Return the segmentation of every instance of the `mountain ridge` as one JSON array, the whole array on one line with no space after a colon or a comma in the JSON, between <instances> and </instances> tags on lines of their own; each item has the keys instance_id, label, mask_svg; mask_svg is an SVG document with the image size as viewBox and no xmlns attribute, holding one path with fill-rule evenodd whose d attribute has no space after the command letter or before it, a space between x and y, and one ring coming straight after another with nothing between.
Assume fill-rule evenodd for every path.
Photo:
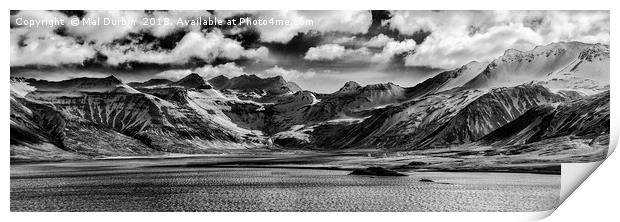
<instances>
[{"instance_id":1,"label":"mountain ridge","mask_svg":"<svg viewBox=\"0 0 620 222\"><path fill-rule=\"evenodd\" d=\"M608 90L609 62L608 46L578 43L558 43L534 48L530 51L507 50L504 55L489 63L471 62L455 69L441 72L411 87L403 87L390 82L362 86L354 81L348 81L336 92L326 94L307 91L280 76L264 78L256 75L246 74L230 78L222 75L206 80L195 72L179 80L155 79L125 84L116 77L96 78L85 77L59 81L51 81L11 77L11 158L44 158L40 150L51 153L57 158L86 158L94 156L133 155L148 155L160 153L222 153L256 149L270 149L272 141L278 147L289 149L306 149L331 150L369 148L388 150L422 150L471 144L482 146L509 146L540 142L559 137L565 137L583 140L594 138L581 132L591 131L592 121L577 116L596 113L598 124L609 120ZM508 73L517 74L528 73L523 81L504 81ZM550 118L561 125L553 127L539 125ZM551 129L523 134L523 129ZM524 135L528 138L542 138L519 140L516 135ZM589 99L600 102L588 103Z\"/></svg>"}]
</instances>

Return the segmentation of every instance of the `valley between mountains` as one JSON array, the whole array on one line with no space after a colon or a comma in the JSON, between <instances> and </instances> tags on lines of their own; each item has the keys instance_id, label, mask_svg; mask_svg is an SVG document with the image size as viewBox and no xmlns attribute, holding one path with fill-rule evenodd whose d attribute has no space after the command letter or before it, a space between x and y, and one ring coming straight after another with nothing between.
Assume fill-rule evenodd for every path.
<instances>
[{"instance_id":1,"label":"valley between mountains","mask_svg":"<svg viewBox=\"0 0 620 222\"><path fill-rule=\"evenodd\" d=\"M347 82L338 91L328 94L307 91L281 77L264 78L249 74L230 78L223 76L207 79L193 73L179 80L153 79L143 82L124 82L112 76L105 78L79 78L57 81L12 77L10 102L11 162L129 157L156 157L180 155L264 155L276 160L298 158L290 161L271 161L277 165L309 165L319 167L374 165L444 170L491 171L558 172L557 166L563 162L582 162L598 160L606 156L610 137L609 45L560 42L537 47L530 51L507 50L503 55L489 62L472 62L455 69L441 72L413 86L401 86L389 83L362 86L354 81Z\"/></svg>"}]
</instances>

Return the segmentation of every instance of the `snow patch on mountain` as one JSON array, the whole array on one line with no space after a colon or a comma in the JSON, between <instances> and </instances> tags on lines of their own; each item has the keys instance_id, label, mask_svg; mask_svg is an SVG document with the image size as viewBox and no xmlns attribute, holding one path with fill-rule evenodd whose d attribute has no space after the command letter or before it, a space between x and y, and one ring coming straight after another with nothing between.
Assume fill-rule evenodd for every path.
<instances>
[{"instance_id":1,"label":"snow patch on mountain","mask_svg":"<svg viewBox=\"0 0 620 222\"><path fill-rule=\"evenodd\" d=\"M551 44L544 46L538 46L532 50L524 52L512 49L506 51L504 55L494 60L478 75L473 79L464 85L465 88L485 88L513 86L534 81L550 81L554 79L563 79L567 76L574 76L580 78L593 80L598 82L604 87L608 81L604 79L609 76L609 65L605 58L608 57L608 52L604 52L608 46L597 44L588 44L577 42L560 42Z\"/></svg>"},{"instance_id":2,"label":"snow patch on mountain","mask_svg":"<svg viewBox=\"0 0 620 222\"><path fill-rule=\"evenodd\" d=\"M455 77L448 81L441 87L436 91L439 92L451 89L462 86L474 78L484 70L488 65L488 63L473 61L453 71Z\"/></svg>"},{"instance_id":3,"label":"snow patch on mountain","mask_svg":"<svg viewBox=\"0 0 620 222\"><path fill-rule=\"evenodd\" d=\"M609 47L605 45L597 44L589 47L583 50L576 59L563 68L556 71L545 78L537 82L554 91L554 92L567 91L574 91L586 95L594 95L609 90L610 66Z\"/></svg>"}]
</instances>

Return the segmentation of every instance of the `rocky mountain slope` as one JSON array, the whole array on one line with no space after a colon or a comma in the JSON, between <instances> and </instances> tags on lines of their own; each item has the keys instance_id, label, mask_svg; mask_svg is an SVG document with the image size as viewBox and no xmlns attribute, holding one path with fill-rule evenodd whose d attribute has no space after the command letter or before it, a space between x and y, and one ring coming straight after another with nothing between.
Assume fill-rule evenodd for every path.
<instances>
[{"instance_id":1,"label":"rocky mountain slope","mask_svg":"<svg viewBox=\"0 0 620 222\"><path fill-rule=\"evenodd\" d=\"M492 131L513 120L529 109L538 105L559 102L566 99L562 96L552 93L540 85L523 85L514 87L494 89L488 92L477 90L466 90L455 93L437 94L408 102L397 106L390 106L356 124L335 126L322 126L318 128L332 128L332 132L326 134L319 131L314 131L318 141L326 142L322 146L332 146L339 148L368 145L396 149L412 149L468 143L473 142Z\"/></svg>"},{"instance_id":2,"label":"rocky mountain slope","mask_svg":"<svg viewBox=\"0 0 620 222\"><path fill-rule=\"evenodd\" d=\"M15 132L18 136L18 119L31 129L33 124L42 130L29 132L36 134L27 138L46 138L38 143L34 140L16 140L15 144L35 147L42 142L48 142L64 150L87 156L112 155L137 155L164 152L183 153L205 153L258 146L263 142L262 133L241 128L232 123L221 111L226 106L214 107L209 90L175 86L146 89L146 91L158 90L150 94L144 93L123 84L114 77L102 78L104 79L85 78L56 82L33 80L13 80L15 85L26 85L36 89L24 95L12 92L12 107L21 107L12 112L12 121L16 122ZM152 95L159 93L166 96L159 97ZM204 97L208 97L209 103L204 103Z\"/></svg>"},{"instance_id":3,"label":"rocky mountain slope","mask_svg":"<svg viewBox=\"0 0 620 222\"><path fill-rule=\"evenodd\" d=\"M609 81L609 46L598 44L588 44L577 42L561 42L537 47L530 51L507 50L504 55L494 60L477 76L462 86L466 88L487 88L516 85L531 82L541 82L549 88L557 90L570 90L589 95L602 92L608 89Z\"/></svg>"},{"instance_id":4,"label":"rocky mountain slope","mask_svg":"<svg viewBox=\"0 0 620 222\"><path fill-rule=\"evenodd\" d=\"M472 62L453 70L444 71L414 86L405 87L390 83L363 86L353 81L348 82L337 92L324 94L307 91L281 77L262 78L255 75L243 75L231 78L220 76L207 80L195 73L176 81L157 79L126 84L113 76L105 78L78 78L55 82L35 79L11 78L11 156L13 160L30 159L60 159L111 156L149 155L167 153L211 153L244 152L256 149L299 149L332 150L368 148L387 150L428 150L455 147L488 146L501 148L541 143L556 144L553 139L564 138L563 146L570 148L571 141L589 141L593 144L608 144L609 117L609 46L569 42L541 46L527 52L509 50L502 56L488 63ZM578 142L590 147L589 142Z\"/></svg>"},{"instance_id":5,"label":"rocky mountain slope","mask_svg":"<svg viewBox=\"0 0 620 222\"><path fill-rule=\"evenodd\" d=\"M542 105L533 107L513 121L506 124L496 130L481 138L479 142L486 145L516 145L537 142L546 139L564 136L576 136L587 139L595 140L602 136L608 136L610 128L610 108L609 104L610 94L608 91L602 93L586 97L555 106L551 105Z\"/></svg>"},{"instance_id":6,"label":"rocky mountain slope","mask_svg":"<svg viewBox=\"0 0 620 222\"><path fill-rule=\"evenodd\" d=\"M268 78L261 78L255 75L242 75L230 79L224 76L219 76L209 80L209 83L213 85L215 89L222 90L237 90L245 92L270 93L268 94L278 95L286 93L293 93L301 90L302 89L293 82L287 82L283 77L279 76Z\"/></svg>"},{"instance_id":7,"label":"rocky mountain slope","mask_svg":"<svg viewBox=\"0 0 620 222\"><path fill-rule=\"evenodd\" d=\"M165 79L151 79L147 81L143 82L134 82L127 84L130 86L136 88L158 88L172 86L179 86L188 89L210 89L213 87L207 83L201 76L195 73L193 73L175 82Z\"/></svg>"}]
</instances>

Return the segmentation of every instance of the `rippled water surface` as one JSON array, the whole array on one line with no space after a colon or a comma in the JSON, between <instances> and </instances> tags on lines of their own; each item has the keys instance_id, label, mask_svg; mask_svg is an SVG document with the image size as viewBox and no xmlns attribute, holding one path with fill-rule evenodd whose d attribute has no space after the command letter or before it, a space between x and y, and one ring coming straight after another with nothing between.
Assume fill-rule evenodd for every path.
<instances>
[{"instance_id":1,"label":"rippled water surface","mask_svg":"<svg viewBox=\"0 0 620 222\"><path fill-rule=\"evenodd\" d=\"M331 170L264 168L208 168L154 167L150 168L110 169L103 170L59 172L49 171L36 174L15 174L12 167L10 195L10 207L12 211L538 211L552 209L559 201L560 175L547 175L504 173L422 172L410 172L408 177L372 177L347 175L349 171ZM420 182L419 179L429 179L435 182Z\"/></svg>"}]
</instances>

